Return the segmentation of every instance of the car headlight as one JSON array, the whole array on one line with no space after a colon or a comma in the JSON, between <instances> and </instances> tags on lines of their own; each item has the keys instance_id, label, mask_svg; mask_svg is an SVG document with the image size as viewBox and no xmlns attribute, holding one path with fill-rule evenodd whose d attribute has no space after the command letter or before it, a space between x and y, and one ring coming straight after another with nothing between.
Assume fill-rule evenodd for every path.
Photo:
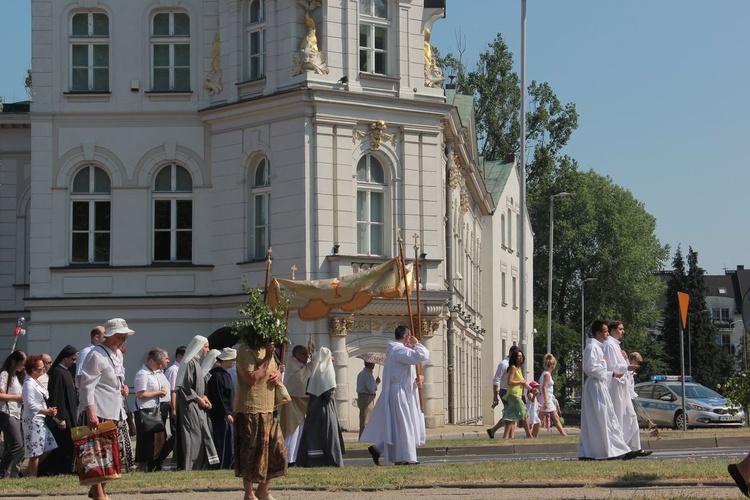
<instances>
[{"instance_id":1,"label":"car headlight","mask_svg":"<svg viewBox=\"0 0 750 500\"><path fill-rule=\"evenodd\" d=\"M690 403L686 405L689 409L691 409L699 411L710 411L710 408L694 403Z\"/></svg>"}]
</instances>

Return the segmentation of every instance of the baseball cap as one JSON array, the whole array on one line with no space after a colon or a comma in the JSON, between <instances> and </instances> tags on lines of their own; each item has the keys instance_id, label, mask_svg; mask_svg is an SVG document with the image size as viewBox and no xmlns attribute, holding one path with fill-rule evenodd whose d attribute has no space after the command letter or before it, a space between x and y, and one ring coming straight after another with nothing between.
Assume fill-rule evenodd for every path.
<instances>
[{"instance_id":1,"label":"baseball cap","mask_svg":"<svg viewBox=\"0 0 750 500\"><path fill-rule=\"evenodd\" d=\"M129 328L125 320L121 318L113 318L106 322L105 326L105 330L104 337L110 337L119 334L124 334L133 335L135 332Z\"/></svg>"},{"instance_id":2,"label":"baseball cap","mask_svg":"<svg viewBox=\"0 0 750 500\"><path fill-rule=\"evenodd\" d=\"M537 387L539 386L538 382L534 381L533 381L529 383L530 387L533 388Z\"/></svg>"}]
</instances>

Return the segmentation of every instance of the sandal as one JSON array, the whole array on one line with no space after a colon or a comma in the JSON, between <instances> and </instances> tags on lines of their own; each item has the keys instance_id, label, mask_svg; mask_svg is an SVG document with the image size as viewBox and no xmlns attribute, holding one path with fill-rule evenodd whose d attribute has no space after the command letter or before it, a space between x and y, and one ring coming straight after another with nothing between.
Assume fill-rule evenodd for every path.
<instances>
[{"instance_id":1,"label":"sandal","mask_svg":"<svg viewBox=\"0 0 750 500\"><path fill-rule=\"evenodd\" d=\"M742 476L736 464L730 464L727 468L730 475L734 480L738 488L746 497L750 496L748 488L748 484L746 480Z\"/></svg>"}]
</instances>

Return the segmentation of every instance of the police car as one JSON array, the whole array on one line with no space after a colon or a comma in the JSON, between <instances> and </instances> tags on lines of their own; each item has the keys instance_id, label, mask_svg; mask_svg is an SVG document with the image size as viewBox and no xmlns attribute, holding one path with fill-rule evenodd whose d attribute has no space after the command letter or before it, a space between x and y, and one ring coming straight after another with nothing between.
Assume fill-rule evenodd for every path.
<instances>
[{"instance_id":1,"label":"police car","mask_svg":"<svg viewBox=\"0 0 750 500\"><path fill-rule=\"evenodd\" d=\"M655 375L651 377L651 381L637 384L634 389L637 394L636 403L636 411L639 423L643 427L648 426L650 420L656 426L682 428L683 413L682 408L682 385L680 376ZM745 415L742 408L714 391L700 384L692 383L690 376L685 376L685 383L687 422L687 427L736 426L744 426Z\"/></svg>"}]
</instances>

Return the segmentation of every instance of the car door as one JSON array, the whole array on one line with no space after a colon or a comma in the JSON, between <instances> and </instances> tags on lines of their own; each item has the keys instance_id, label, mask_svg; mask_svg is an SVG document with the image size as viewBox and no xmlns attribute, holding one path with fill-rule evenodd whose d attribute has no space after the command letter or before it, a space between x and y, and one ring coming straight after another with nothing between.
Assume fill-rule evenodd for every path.
<instances>
[{"instance_id":1,"label":"car door","mask_svg":"<svg viewBox=\"0 0 750 500\"><path fill-rule=\"evenodd\" d=\"M678 405L676 402L676 397L666 386L655 384L653 389L652 400L655 403L652 405L654 418L652 419L657 425L671 427L674 425L674 413Z\"/></svg>"},{"instance_id":2,"label":"car door","mask_svg":"<svg viewBox=\"0 0 750 500\"><path fill-rule=\"evenodd\" d=\"M654 384L644 383L635 386L634 390L638 396L635 401L637 407L635 408L639 423L644 425L642 426L648 426L647 420L654 422L653 416L651 414L651 407L654 403L652 397Z\"/></svg>"}]
</instances>

